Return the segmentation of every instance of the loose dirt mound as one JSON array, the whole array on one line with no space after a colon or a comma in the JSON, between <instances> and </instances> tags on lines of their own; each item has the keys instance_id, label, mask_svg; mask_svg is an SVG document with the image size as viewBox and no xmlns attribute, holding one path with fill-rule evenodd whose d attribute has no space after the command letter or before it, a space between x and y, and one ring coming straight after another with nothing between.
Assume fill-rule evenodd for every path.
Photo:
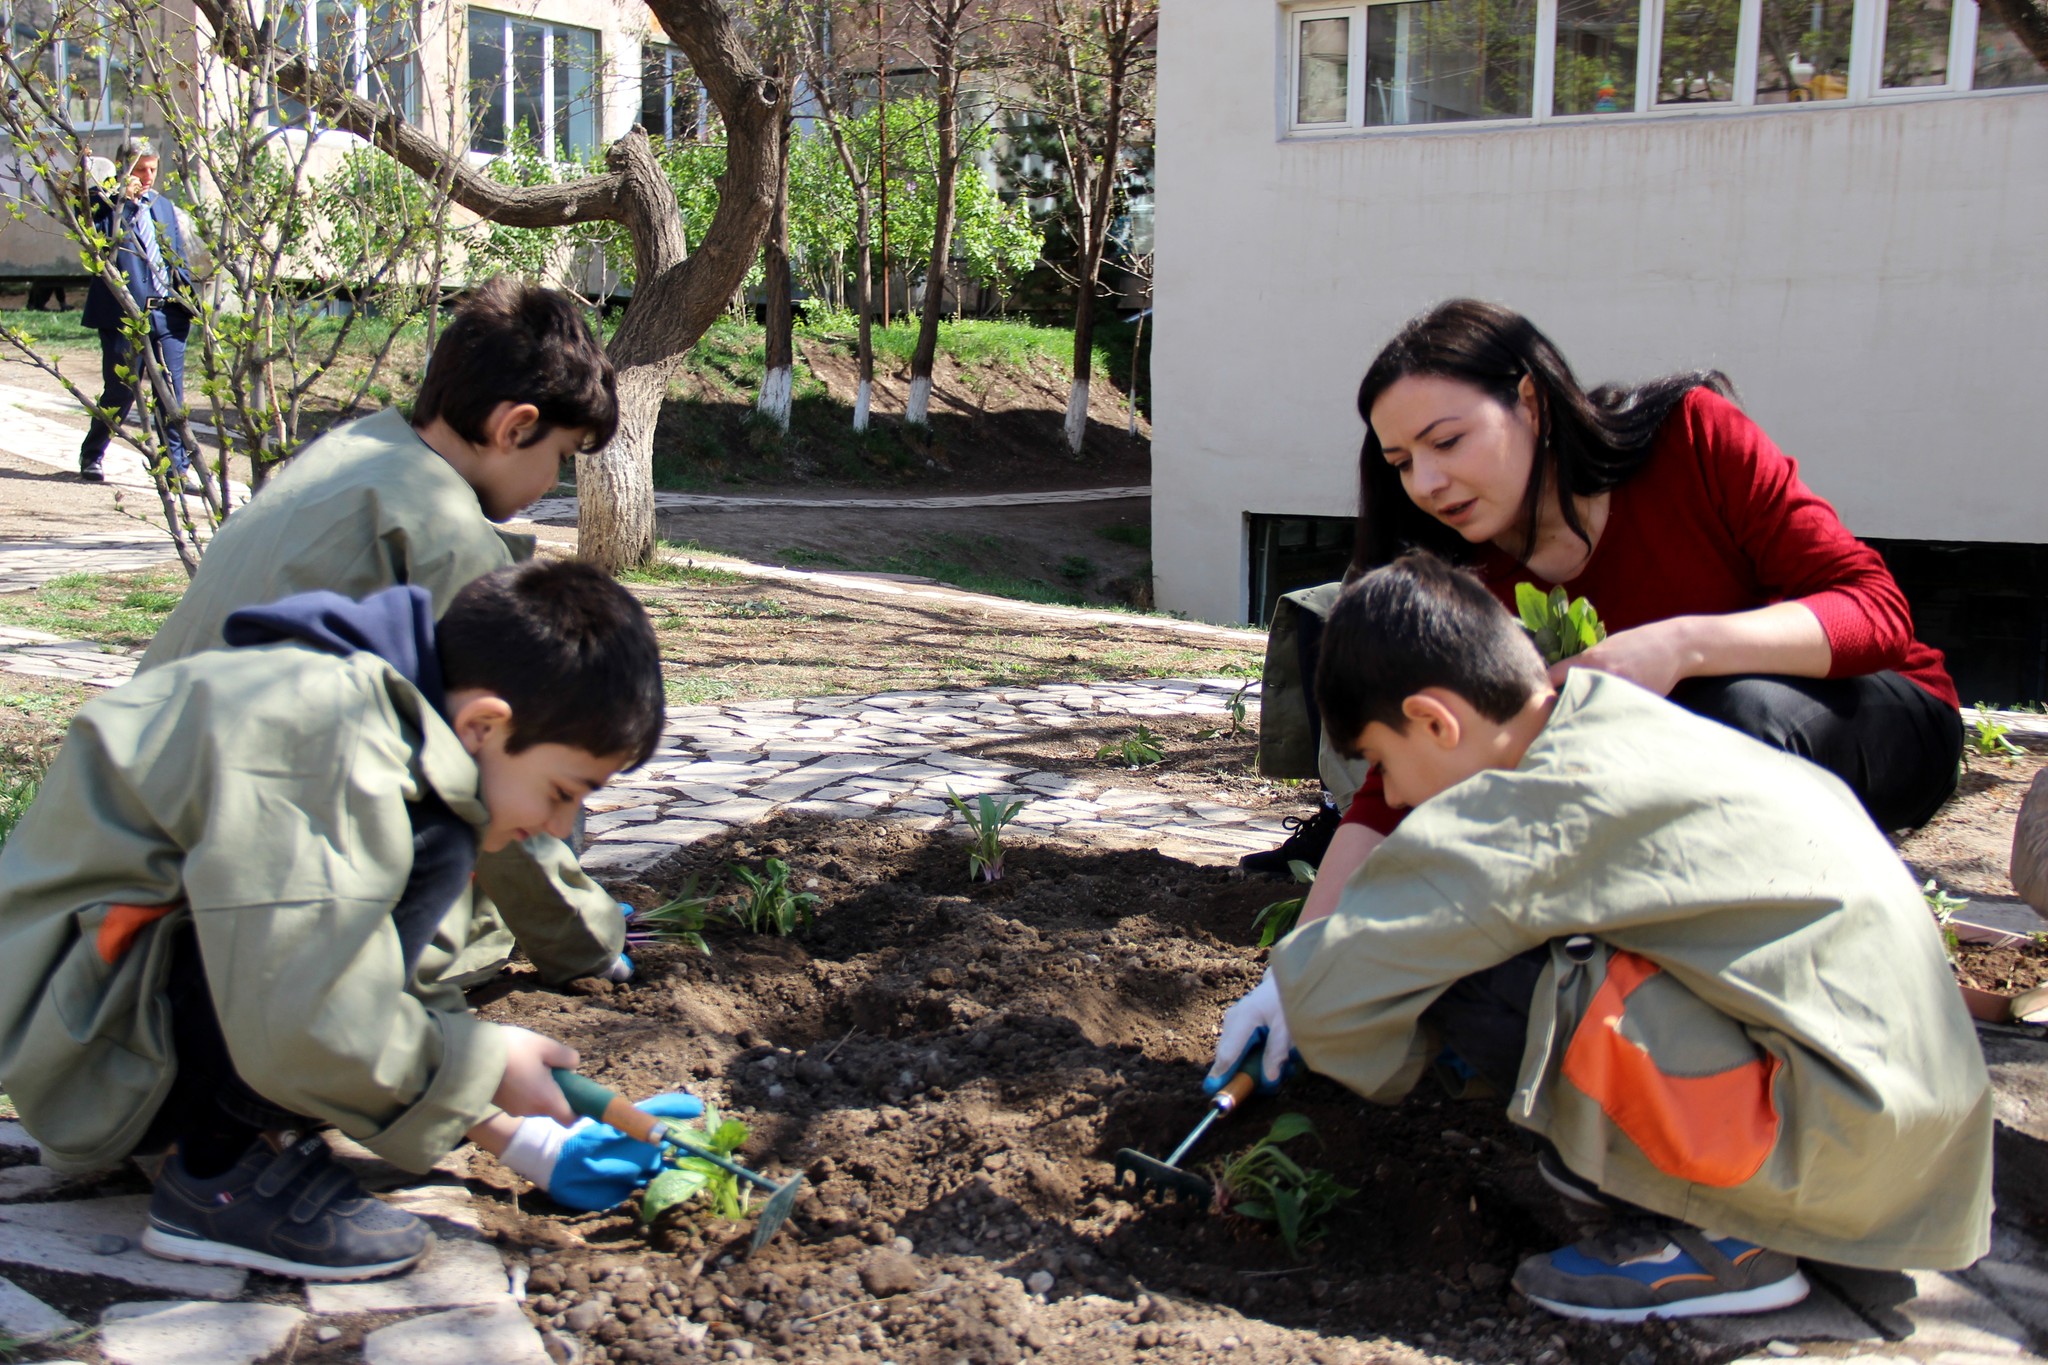
<instances>
[{"instance_id":1,"label":"loose dirt mound","mask_svg":"<svg viewBox=\"0 0 2048 1365\"><path fill-rule=\"evenodd\" d=\"M1295 1154L1362 1191L1338 1215L1325 1242L1296 1260L1262 1227L1186 1205L1120 1197L1109 1161L1123 1145L1164 1156L1203 1112L1198 1085L1218 1017L1263 970L1245 944L1256 909L1285 890L1143 852L1097 853L1016 838L1005 882L970 885L961 840L882 824L785 818L685 852L640 894L663 893L736 860L782 857L821 899L815 932L793 942L713 933L714 957L655 947L631 984L584 983L578 995L515 987L484 1007L486 1017L542 1029L581 1048L588 1073L635 1097L687 1085L755 1125L744 1156L771 1171L806 1170L811 1178L788 1230L753 1259L738 1259L751 1226L669 1214L645 1233L631 1211L570 1217L538 1201L498 1205L500 1240L538 1248L530 1306L601 1361L671 1361L727 1338L779 1360L854 1356L902 1361L1128 1360L1223 1350L1252 1361L1419 1359L1390 1336L1482 1361L1696 1360L1661 1328L1622 1335L1565 1326L1517 1301L1504 1284L1517 1259L1573 1235L1497 1101L1456 1104L1422 1093L1396 1111L1376 1108L1317 1078L1251 1103L1196 1155L1205 1160L1245 1147L1283 1111L1308 1114L1325 1141L1297 1140ZM516 1183L484 1158L477 1174L507 1191Z\"/></svg>"}]
</instances>

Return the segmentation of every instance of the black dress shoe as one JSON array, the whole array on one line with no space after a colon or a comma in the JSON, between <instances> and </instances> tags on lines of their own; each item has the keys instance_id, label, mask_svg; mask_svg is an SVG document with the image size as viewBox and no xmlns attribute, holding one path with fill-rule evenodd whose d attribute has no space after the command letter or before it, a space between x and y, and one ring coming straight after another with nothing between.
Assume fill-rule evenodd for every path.
<instances>
[{"instance_id":1,"label":"black dress shoe","mask_svg":"<svg viewBox=\"0 0 2048 1365\"><path fill-rule=\"evenodd\" d=\"M96 461L81 466L79 476L82 482L91 483L105 483L105 477L100 462Z\"/></svg>"},{"instance_id":2,"label":"black dress shoe","mask_svg":"<svg viewBox=\"0 0 2048 1365\"><path fill-rule=\"evenodd\" d=\"M1282 824L1292 833L1277 849L1246 855L1240 859L1239 866L1247 876L1262 876L1284 881L1291 877L1290 862L1299 861L1318 867L1342 821L1342 811L1335 806L1324 804L1311 818L1287 817Z\"/></svg>"}]
</instances>

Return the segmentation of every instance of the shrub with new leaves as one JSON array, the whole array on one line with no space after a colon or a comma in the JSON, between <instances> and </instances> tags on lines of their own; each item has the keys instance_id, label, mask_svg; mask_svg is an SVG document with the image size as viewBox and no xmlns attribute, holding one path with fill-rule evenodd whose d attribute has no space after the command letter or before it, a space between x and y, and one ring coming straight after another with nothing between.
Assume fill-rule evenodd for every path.
<instances>
[{"instance_id":1,"label":"shrub with new leaves","mask_svg":"<svg viewBox=\"0 0 2048 1365\"><path fill-rule=\"evenodd\" d=\"M1552 665L1581 653L1606 640L1607 632L1591 603L1584 597L1573 600L1563 587L1553 588L1547 595L1533 584L1525 582L1516 586L1516 601L1519 618L1532 637L1546 664Z\"/></svg>"},{"instance_id":2,"label":"shrub with new leaves","mask_svg":"<svg viewBox=\"0 0 2048 1365\"><path fill-rule=\"evenodd\" d=\"M1133 735L1103 744L1096 752L1096 758L1120 759L1128 768L1135 769L1158 763L1164 760L1164 749L1159 737L1141 722Z\"/></svg>"},{"instance_id":3,"label":"shrub with new leaves","mask_svg":"<svg viewBox=\"0 0 2048 1365\"><path fill-rule=\"evenodd\" d=\"M730 865L729 870L744 888L740 900L726 908L726 914L748 932L787 936L806 931L812 926L819 897L813 893L795 891L790 885L791 869L780 858L765 858L763 872L757 873L739 864Z\"/></svg>"}]
</instances>

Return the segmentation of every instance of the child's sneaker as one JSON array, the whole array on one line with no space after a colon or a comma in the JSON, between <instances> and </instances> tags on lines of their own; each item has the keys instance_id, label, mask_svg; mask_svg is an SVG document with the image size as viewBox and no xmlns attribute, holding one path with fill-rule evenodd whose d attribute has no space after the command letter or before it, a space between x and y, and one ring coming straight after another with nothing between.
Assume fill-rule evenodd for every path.
<instances>
[{"instance_id":1,"label":"child's sneaker","mask_svg":"<svg viewBox=\"0 0 2048 1365\"><path fill-rule=\"evenodd\" d=\"M1717 1237L1675 1223L1631 1221L1569 1247L1524 1260L1513 1277L1513 1286L1530 1300L1558 1315L1595 1321L1638 1322L1650 1319L1764 1312L1803 1301L1810 1289L1794 1258L1733 1238Z\"/></svg>"},{"instance_id":2,"label":"child's sneaker","mask_svg":"<svg viewBox=\"0 0 2048 1365\"><path fill-rule=\"evenodd\" d=\"M325 1141L315 1133L278 1150L259 1140L226 1174L210 1179L193 1178L175 1156L167 1163L155 1188L142 1246L163 1258L233 1266L280 1276L321 1281L353 1281L394 1273L414 1265L434 1240L421 1219L368 1197L352 1174L334 1160Z\"/></svg>"}]
</instances>

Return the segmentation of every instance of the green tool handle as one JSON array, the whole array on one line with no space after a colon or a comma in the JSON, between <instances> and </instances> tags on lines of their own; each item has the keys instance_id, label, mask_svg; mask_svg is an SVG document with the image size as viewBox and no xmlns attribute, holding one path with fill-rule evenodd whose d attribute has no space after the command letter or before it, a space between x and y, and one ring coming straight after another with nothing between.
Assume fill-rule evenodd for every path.
<instances>
[{"instance_id":1,"label":"green tool handle","mask_svg":"<svg viewBox=\"0 0 2048 1365\"><path fill-rule=\"evenodd\" d=\"M763 1188L778 1189L776 1182L749 1170L719 1153L697 1145L664 1121L637 1108L616 1093L596 1082L567 1069L553 1069L552 1073L573 1113L611 1126L633 1138L651 1145L679 1147Z\"/></svg>"}]
</instances>

